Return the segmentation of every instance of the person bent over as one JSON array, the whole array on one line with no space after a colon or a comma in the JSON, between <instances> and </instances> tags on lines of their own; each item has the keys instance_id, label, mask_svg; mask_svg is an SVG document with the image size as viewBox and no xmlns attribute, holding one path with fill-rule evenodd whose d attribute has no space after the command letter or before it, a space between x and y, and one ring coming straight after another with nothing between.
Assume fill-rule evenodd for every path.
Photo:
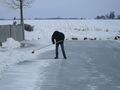
<instances>
[{"instance_id":1,"label":"person bent over","mask_svg":"<svg viewBox=\"0 0 120 90\"><path fill-rule=\"evenodd\" d=\"M58 50L60 44L61 48L64 59L67 59L64 48L64 42L65 36L62 32L56 31L55 31L52 36L52 43L55 44L56 44L56 48L55 53L56 51L56 55L55 59L58 59Z\"/></svg>"}]
</instances>

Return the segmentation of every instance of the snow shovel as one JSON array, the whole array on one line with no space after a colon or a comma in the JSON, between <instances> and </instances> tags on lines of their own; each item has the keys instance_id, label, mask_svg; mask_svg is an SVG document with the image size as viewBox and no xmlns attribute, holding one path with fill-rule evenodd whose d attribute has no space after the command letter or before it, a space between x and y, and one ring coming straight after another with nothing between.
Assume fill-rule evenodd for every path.
<instances>
[{"instance_id":1,"label":"snow shovel","mask_svg":"<svg viewBox=\"0 0 120 90\"><path fill-rule=\"evenodd\" d=\"M36 50L37 52L39 50L47 47L52 45L54 44L49 44L40 48L34 49L32 52L32 54L34 54ZM59 40L61 41L56 42L56 44L63 41L64 40Z\"/></svg>"}]
</instances>

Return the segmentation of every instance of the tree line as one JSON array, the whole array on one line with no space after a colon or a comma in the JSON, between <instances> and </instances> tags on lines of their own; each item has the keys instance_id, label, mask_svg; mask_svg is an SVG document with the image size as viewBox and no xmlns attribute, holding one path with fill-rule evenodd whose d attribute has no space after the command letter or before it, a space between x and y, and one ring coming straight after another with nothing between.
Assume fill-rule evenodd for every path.
<instances>
[{"instance_id":1,"label":"tree line","mask_svg":"<svg viewBox=\"0 0 120 90\"><path fill-rule=\"evenodd\" d=\"M115 15L115 12L113 11L108 14L104 15L99 15L94 19L120 19L120 15Z\"/></svg>"}]
</instances>

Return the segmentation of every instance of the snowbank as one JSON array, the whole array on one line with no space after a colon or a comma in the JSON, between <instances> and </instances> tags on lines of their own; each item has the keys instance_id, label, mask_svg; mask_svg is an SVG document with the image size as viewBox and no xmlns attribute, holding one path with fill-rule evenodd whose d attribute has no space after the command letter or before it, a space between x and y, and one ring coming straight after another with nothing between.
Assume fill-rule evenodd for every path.
<instances>
[{"instance_id":1,"label":"snowbank","mask_svg":"<svg viewBox=\"0 0 120 90\"><path fill-rule=\"evenodd\" d=\"M40 50L35 51L34 55L33 53L32 55L32 50L39 48L45 47L45 46L49 44L47 42L41 43L43 41L39 40L29 41L24 41L24 43L33 44L33 46L28 46L24 48L21 48L20 46L20 42L13 40L15 39L9 38L8 38L6 42L4 42L2 47L0 47L0 58L1 56L0 61L0 76L2 76L2 74L6 68L7 68L12 65L25 61L27 61L35 59L37 55L40 55L38 54L43 53L47 51L52 50L54 49L54 45L52 45L48 47L44 48Z\"/></svg>"},{"instance_id":2,"label":"snowbank","mask_svg":"<svg viewBox=\"0 0 120 90\"><path fill-rule=\"evenodd\" d=\"M20 50L20 42L13 40L15 39L9 38L8 38L6 42L4 42L2 47L0 47L0 58L1 56L0 61L0 76L2 73L5 69L5 68L9 67L9 66L20 62L25 60L29 60L35 57L30 53L32 52L28 51L25 51L27 50L21 51Z\"/></svg>"},{"instance_id":3,"label":"snowbank","mask_svg":"<svg viewBox=\"0 0 120 90\"><path fill-rule=\"evenodd\" d=\"M20 47L20 42L16 41L12 38L8 38L7 41L2 44L3 46L3 47L7 48L12 49Z\"/></svg>"}]
</instances>

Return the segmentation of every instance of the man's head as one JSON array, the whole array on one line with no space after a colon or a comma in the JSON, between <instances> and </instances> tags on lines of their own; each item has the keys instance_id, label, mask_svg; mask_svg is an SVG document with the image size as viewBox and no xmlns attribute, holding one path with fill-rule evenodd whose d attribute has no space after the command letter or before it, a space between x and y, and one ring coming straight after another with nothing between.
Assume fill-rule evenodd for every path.
<instances>
[{"instance_id":1,"label":"man's head","mask_svg":"<svg viewBox=\"0 0 120 90\"><path fill-rule=\"evenodd\" d=\"M54 33L59 33L59 31L55 31Z\"/></svg>"}]
</instances>

